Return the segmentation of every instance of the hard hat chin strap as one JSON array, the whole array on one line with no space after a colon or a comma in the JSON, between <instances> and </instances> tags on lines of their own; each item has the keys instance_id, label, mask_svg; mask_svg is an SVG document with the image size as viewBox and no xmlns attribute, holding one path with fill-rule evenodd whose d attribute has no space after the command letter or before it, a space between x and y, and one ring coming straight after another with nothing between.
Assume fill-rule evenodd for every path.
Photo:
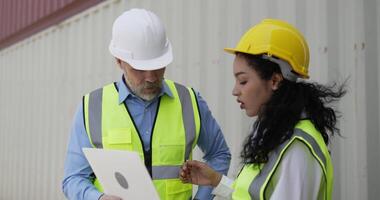
<instances>
[{"instance_id":1,"label":"hard hat chin strap","mask_svg":"<svg viewBox=\"0 0 380 200\"><path fill-rule=\"evenodd\" d=\"M291 68L292 69L288 62L285 61L281 59L275 58L273 56L269 56L265 54L262 57L262 58L270 61L275 63L279 65L281 72L284 78L290 81L295 82L296 82L299 77L298 75L293 72L292 72Z\"/></svg>"}]
</instances>

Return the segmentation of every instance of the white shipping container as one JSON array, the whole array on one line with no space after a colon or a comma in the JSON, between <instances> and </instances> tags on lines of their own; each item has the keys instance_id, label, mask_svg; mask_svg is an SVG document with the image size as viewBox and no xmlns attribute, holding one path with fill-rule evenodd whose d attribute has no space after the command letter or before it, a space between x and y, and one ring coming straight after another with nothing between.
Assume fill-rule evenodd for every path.
<instances>
[{"instance_id":1,"label":"white shipping container","mask_svg":"<svg viewBox=\"0 0 380 200\"><path fill-rule=\"evenodd\" d=\"M229 176L235 178L241 166L239 156L243 141L253 123L238 106L231 93L234 81L232 73L232 56L223 52L223 47L233 47L248 28L267 17L284 19L298 27L304 34L310 46L311 60L310 66L311 80L326 83L334 81L342 82L349 76L348 86L349 92L337 106L342 116L339 125L342 137L335 137L331 146L335 173L334 199L377 199L380 194L378 187L380 160L379 106L380 44L380 2L365 0L323 0L315 1L293 0L194 0L190 1L178 0L108 0L73 17L0 51L0 199L64 199L61 189L64 162L71 125L76 108L81 101L82 95L105 84L121 78L121 73L109 53L108 48L113 20L121 13L130 8L137 7L149 9L156 13L164 22L174 50L174 61L167 69L165 77L194 87L208 103L213 114L221 126L233 156ZM201 159L201 154L198 149L195 158Z\"/></svg>"}]
</instances>

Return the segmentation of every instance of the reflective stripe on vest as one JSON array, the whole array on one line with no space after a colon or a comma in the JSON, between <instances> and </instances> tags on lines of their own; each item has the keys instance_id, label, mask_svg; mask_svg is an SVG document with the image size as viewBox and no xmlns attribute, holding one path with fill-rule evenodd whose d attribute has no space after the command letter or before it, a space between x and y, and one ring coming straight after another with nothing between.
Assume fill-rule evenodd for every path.
<instances>
[{"instance_id":1,"label":"reflective stripe on vest","mask_svg":"<svg viewBox=\"0 0 380 200\"><path fill-rule=\"evenodd\" d=\"M298 123L295 129L292 138L275 149L269 157L268 162L261 166L261 170L257 167L255 168L251 165L245 166L241 174L236 181L242 181L239 183L248 184L250 185L246 189L249 194L250 198L256 200L265 199L265 191L269 182L280 162L287 149L292 143L296 139L304 143L308 148L320 165L322 170L325 177L326 184L325 185L327 188L325 193L326 195L325 199L331 199L332 183L333 175L331 161L327 148L319 132L317 132L312 124L309 120L303 120ZM248 194L244 194L241 190L243 188L235 188L236 192L235 198L247 197ZM249 174L255 177L245 177L243 176ZM241 187L243 185L235 183L235 186ZM250 178L252 182L247 182L249 178Z\"/></svg>"},{"instance_id":2,"label":"reflective stripe on vest","mask_svg":"<svg viewBox=\"0 0 380 200\"><path fill-rule=\"evenodd\" d=\"M181 166L152 166L152 179L156 180L163 179L169 179L178 178L179 173L180 169Z\"/></svg>"},{"instance_id":3,"label":"reflective stripe on vest","mask_svg":"<svg viewBox=\"0 0 380 200\"><path fill-rule=\"evenodd\" d=\"M182 112L184 127L185 127L186 139L185 159L188 160L191 152L192 150L193 143L195 139L196 134L196 130L195 123L193 115L188 114L193 112L193 108L191 99L190 94L188 89L180 84L174 83L178 93L180 100L182 108Z\"/></svg>"},{"instance_id":4,"label":"reflective stripe on vest","mask_svg":"<svg viewBox=\"0 0 380 200\"><path fill-rule=\"evenodd\" d=\"M88 103L88 114L89 122L90 138L92 142L93 145L97 148L103 148L102 140L102 136L101 132L102 128L102 104L103 92L103 88L100 88L90 93Z\"/></svg>"}]
</instances>

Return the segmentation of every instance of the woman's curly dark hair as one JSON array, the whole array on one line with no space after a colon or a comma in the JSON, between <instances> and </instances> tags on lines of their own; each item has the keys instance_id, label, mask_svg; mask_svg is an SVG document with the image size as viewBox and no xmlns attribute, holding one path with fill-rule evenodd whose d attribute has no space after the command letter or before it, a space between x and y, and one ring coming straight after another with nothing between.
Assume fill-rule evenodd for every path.
<instances>
[{"instance_id":1,"label":"woman's curly dark hair","mask_svg":"<svg viewBox=\"0 0 380 200\"><path fill-rule=\"evenodd\" d=\"M338 100L346 93L345 87L345 83L338 87L334 84L330 86L326 86L316 83L294 82L283 79L280 83L278 89L274 91L269 100L260 108L258 116L253 126L252 131L246 139L241 155L244 164L259 164L268 162L268 153L273 150L285 141L291 138L295 126L300 119L302 113L304 112L322 135L326 144L329 142L329 137L337 133L339 134L339 129L336 125L337 119L337 111L333 108L326 105ZM247 61L248 65L256 71L261 79L266 80L270 80L274 74L281 73L280 67L275 63L261 57L261 55L254 55L239 53L236 56L241 56Z\"/></svg>"}]
</instances>

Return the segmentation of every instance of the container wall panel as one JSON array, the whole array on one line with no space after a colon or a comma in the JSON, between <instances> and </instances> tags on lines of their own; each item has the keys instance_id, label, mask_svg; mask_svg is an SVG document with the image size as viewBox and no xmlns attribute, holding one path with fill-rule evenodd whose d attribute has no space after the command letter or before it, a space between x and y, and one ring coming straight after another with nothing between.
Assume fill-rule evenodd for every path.
<instances>
[{"instance_id":1,"label":"container wall panel","mask_svg":"<svg viewBox=\"0 0 380 200\"><path fill-rule=\"evenodd\" d=\"M42 0L30 0L26 1L22 0L2 0L0 3L0 43L0 50L31 35L36 33L52 25L54 25L75 14L102 1L103 0L62 0L58 1Z\"/></svg>"},{"instance_id":2,"label":"container wall panel","mask_svg":"<svg viewBox=\"0 0 380 200\"><path fill-rule=\"evenodd\" d=\"M233 56L223 52L223 47L234 47L243 33L250 27L267 17L284 19L296 25L304 34L309 43L311 56L310 63L311 80L323 83L342 82L348 77L348 93L336 106L341 112L342 117L339 125L342 137L338 136L334 137L331 147L335 173L334 199L377 199L380 193L376 185L380 175L377 170L380 166L379 99L379 73L380 17L379 13L380 5L379 1L351 0L326 0L314 1L292 0L201 0L183 1L161 0L108 0L98 5L0 51L0 199L64 199L61 190L61 185L66 148L74 115L82 95L105 84L121 78L121 73L109 53L108 48L113 20L127 8L140 7L152 10L163 20L174 50L174 62L167 67L165 77L194 87L207 102L210 109L222 128L227 142L233 155L229 177L235 178L241 167L239 155L243 142L253 123L239 107L231 93L234 82L232 71ZM10 1L0 1L0 6L10 6L1 16L9 15L12 9L28 9L17 29L29 23L36 16L35 11L46 13L49 8L58 9L70 1L62 0L36 6L33 4L20 8L20 3L13 8ZM202 153L198 148L195 159L202 159ZM1 28L11 29L8 24L0 23ZM1 32L0 38L7 33Z\"/></svg>"}]
</instances>

